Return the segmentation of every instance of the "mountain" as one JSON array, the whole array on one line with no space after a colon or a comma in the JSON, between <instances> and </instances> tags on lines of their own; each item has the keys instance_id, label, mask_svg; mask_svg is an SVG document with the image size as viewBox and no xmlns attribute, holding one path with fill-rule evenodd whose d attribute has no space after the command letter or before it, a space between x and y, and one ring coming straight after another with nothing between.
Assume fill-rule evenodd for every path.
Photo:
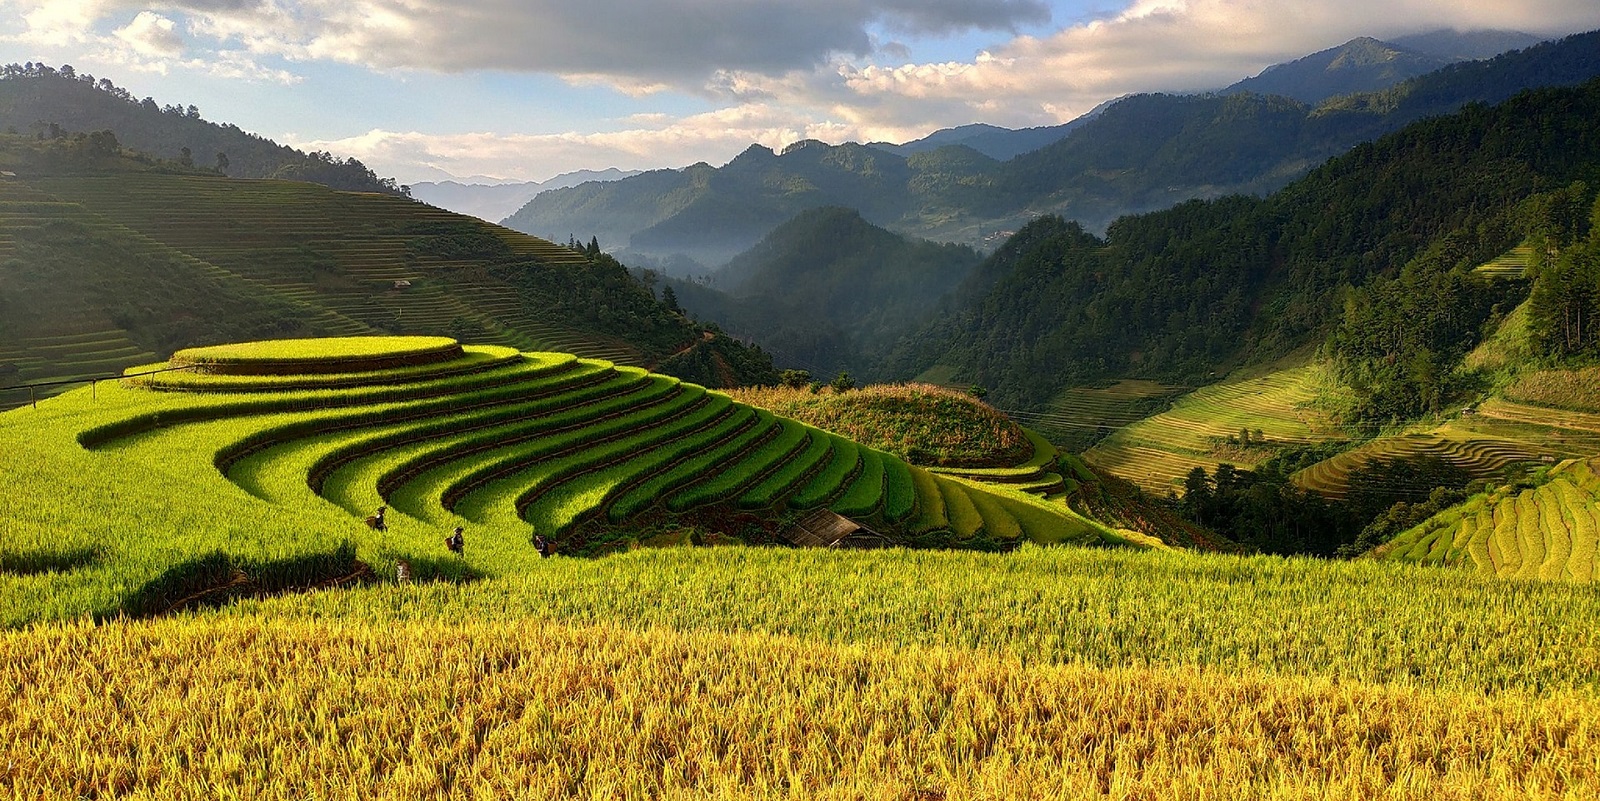
<instances>
[{"instance_id":1,"label":"mountain","mask_svg":"<svg viewBox=\"0 0 1600 801\"><path fill-rule=\"evenodd\" d=\"M1234 365L1267 361L1325 341L1341 374L1350 378L1355 415L1406 416L1434 409L1460 388L1447 383L1455 362L1476 343L1491 316L1516 306L1516 285L1489 286L1469 272L1529 235L1525 205L1547 191L1600 176L1600 78L1579 87L1526 91L1494 108L1477 103L1453 115L1428 119L1348 152L1266 199L1244 196L1189 202L1165 211L1119 219L1102 238L1058 217L1044 217L1020 231L980 267L947 310L901 345L892 370L906 376L938 366L942 375L993 388L998 403L1016 406L1040 404L1065 386L1116 377L1158 378L1177 383L1201 383ZM1564 206L1585 210L1583 189Z\"/></svg>"},{"instance_id":2,"label":"mountain","mask_svg":"<svg viewBox=\"0 0 1600 801\"><path fill-rule=\"evenodd\" d=\"M939 130L923 138L902 144L875 142L867 146L904 156L931 151L943 147L957 145L968 147L992 159L1003 161L1040 148L1059 140L1086 121L1091 115L1086 115L1065 124L1021 129L1009 129L980 123Z\"/></svg>"},{"instance_id":3,"label":"mountain","mask_svg":"<svg viewBox=\"0 0 1600 801\"><path fill-rule=\"evenodd\" d=\"M138 99L109 80L79 73L65 65L59 69L30 63L0 66L0 128L11 133L36 134L55 137L65 133L111 130L122 145L172 161L212 168L219 173L241 178L278 178L316 182L336 189L402 194L406 190L391 179L380 178L355 158L339 159L326 152L305 153L232 126L205 121L196 106L158 105L153 98Z\"/></svg>"},{"instance_id":4,"label":"mountain","mask_svg":"<svg viewBox=\"0 0 1600 801\"><path fill-rule=\"evenodd\" d=\"M552 239L574 234L581 240L594 235L608 247L625 245L632 252L660 255L685 254L702 264L719 265L757 243L768 232L805 209L833 205L858 209L866 219L880 223L900 219L909 205L905 196L913 172L906 158L860 145L831 146L815 141L802 141L785 148L781 154L755 144L720 169L701 163L682 170L657 170L611 183L595 183L541 193L504 223L520 231L545 231Z\"/></svg>"},{"instance_id":5,"label":"mountain","mask_svg":"<svg viewBox=\"0 0 1600 801\"><path fill-rule=\"evenodd\" d=\"M1528 48L1546 39L1519 31L1487 30L1463 32L1447 29L1392 38L1389 43L1404 49L1452 61L1487 59L1512 50Z\"/></svg>"},{"instance_id":6,"label":"mountain","mask_svg":"<svg viewBox=\"0 0 1600 801\"><path fill-rule=\"evenodd\" d=\"M690 322L661 304L615 260L599 251L581 252L403 197L338 191L307 182L231 179L120 148L109 133L47 137L0 135L0 280L0 383L6 386L99 376L161 359L178 348L242 339L386 333L443 335L522 350L558 350L654 368L709 385L774 379L767 357ZM26 402L27 395L7 394L0 403Z\"/></svg>"},{"instance_id":7,"label":"mountain","mask_svg":"<svg viewBox=\"0 0 1600 801\"><path fill-rule=\"evenodd\" d=\"M961 144L905 156L872 147L801 142L778 154L757 145L719 169L703 164L677 171L655 171L617 182L543 192L505 223L522 231L553 238L598 236L608 246L659 258L685 255L704 265L717 265L755 244L765 233L804 209L833 204L858 209L867 221L913 237L978 245L1018 229L1040 214L1058 214L1100 231L1121 215L1168 208L1189 199L1241 193L1261 195L1280 188L1328 159L1424 117L1450 113L1470 103L1497 103L1528 87L1574 85L1600 73L1600 33L1587 33L1481 61L1457 63L1373 93L1337 96L1314 107L1290 98L1249 93L1192 95L1147 94L1123 98L1055 143L1001 163Z\"/></svg>"},{"instance_id":8,"label":"mountain","mask_svg":"<svg viewBox=\"0 0 1600 801\"><path fill-rule=\"evenodd\" d=\"M1381 90L1406 79L1426 74L1444 66L1453 60L1404 49L1366 36L1294 61L1269 67L1257 76L1236 83L1223 90L1224 94L1242 92L1290 97L1303 103L1314 104L1332 96Z\"/></svg>"},{"instance_id":9,"label":"mountain","mask_svg":"<svg viewBox=\"0 0 1600 801\"><path fill-rule=\"evenodd\" d=\"M585 170L562 174L543 182L477 182L465 183L455 180L419 182L410 185L412 196L431 205L492 222L499 222L523 206L540 191L569 187L592 181L612 181L636 175L640 171L625 171L614 168L599 171Z\"/></svg>"},{"instance_id":10,"label":"mountain","mask_svg":"<svg viewBox=\"0 0 1600 801\"><path fill-rule=\"evenodd\" d=\"M753 248L737 256L711 277L710 287L687 281L669 282L681 306L699 319L713 320L734 336L759 342L779 366L805 369L824 380L842 371L871 378L871 366L882 359L906 331L919 325L949 291L957 287L979 263L980 256L969 248L908 239L867 222L858 212L840 207L823 207L802 212L774 229Z\"/></svg>"}]
</instances>

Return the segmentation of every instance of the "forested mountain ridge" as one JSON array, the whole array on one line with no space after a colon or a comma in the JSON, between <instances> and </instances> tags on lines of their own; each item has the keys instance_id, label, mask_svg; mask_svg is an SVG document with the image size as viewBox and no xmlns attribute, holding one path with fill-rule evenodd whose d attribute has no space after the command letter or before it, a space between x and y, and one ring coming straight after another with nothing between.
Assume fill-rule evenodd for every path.
<instances>
[{"instance_id":1,"label":"forested mountain ridge","mask_svg":"<svg viewBox=\"0 0 1600 801\"><path fill-rule=\"evenodd\" d=\"M107 79L77 72L67 65L59 69L31 63L25 65L9 64L0 69L0 130L48 137L110 130L124 146L168 160L216 170L220 174L242 178L276 178L308 181L343 190L404 194L405 190L392 179L381 178L355 158L340 159L326 152L305 153L233 126L204 120L196 106L160 105L152 98L139 99Z\"/></svg>"},{"instance_id":2,"label":"forested mountain ridge","mask_svg":"<svg viewBox=\"0 0 1600 801\"><path fill-rule=\"evenodd\" d=\"M1316 104L1330 97L1347 94L1378 91L1406 79L1423 75L1443 67L1454 60L1413 51L1369 37L1360 37L1344 44L1289 62L1272 66L1257 75L1229 86L1223 93L1245 92L1284 96L1309 104Z\"/></svg>"},{"instance_id":3,"label":"forested mountain ridge","mask_svg":"<svg viewBox=\"0 0 1600 801\"><path fill-rule=\"evenodd\" d=\"M1001 163L959 145L904 157L870 147L802 142L779 154L755 146L720 169L701 164L679 171L657 171L610 184L543 192L505 223L540 236L597 235L609 245L655 256L685 254L711 267L750 247L767 232L803 209L830 204L858 209L869 222L921 238L992 246L999 232L1015 231L1033 217L1056 213L1098 231L1123 214L1168 208L1185 200L1238 193L1263 194L1283 186L1333 156L1423 117L1447 113L1473 102L1497 103L1528 87L1578 84L1600 73L1600 33L1585 33L1478 62L1455 64L1373 94L1338 97L1315 107L1288 98L1250 94L1142 95L1122 99L1056 143Z\"/></svg>"},{"instance_id":4,"label":"forested mountain ridge","mask_svg":"<svg viewBox=\"0 0 1600 801\"><path fill-rule=\"evenodd\" d=\"M1101 239L1060 218L1047 217L1028 226L978 270L962 298L947 314L903 342L891 369L909 376L938 363L955 368L958 378L992 387L998 402L1015 406L1038 404L1064 386L1115 376L1166 378L1194 384L1235 363L1269 359L1325 339L1346 314L1393 312L1410 315L1415 336L1388 342L1371 353L1377 362L1418 366L1410 379L1436 381L1472 342L1490 313L1514 306L1513 289L1476 288L1464 271L1497 255L1529 234L1520 204L1578 181L1600 186L1600 79L1578 88L1531 90L1493 108L1477 104L1451 116L1426 120L1348 153L1268 198L1236 197L1186 203L1170 210L1120 219ZM1375 413L1414 411L1425 389L1413 382L1397 392L1406 402L1383 401L1382 393L1369 396ZM1365 285L1374 296L1353 296L1350 313L1338 299ZM1409 284L1371 283L1410 275ZM1380 390L1383 376L1373 376L1366 389ZM1381 337L1384 325L1364 328Z\"/></svg>"},{"instance_id":5,"label":"forested mountain ridge","mask_svg":"<svg viewBox=\"0 0 1600 801\"><path fill-rule=\"evenodd\" d=\"M1103 109L1098 108L1065 124L1018 129L1011 129L979 123L938 130L923 138L899 144L872 142L867 146L904 156L931 151L944 147L958 145L970 148L990 158L1003 161L1040 148L1057 141L1086 122Z\"/></svg>"},{"instance_id":6,"label":"forested mountain ridge","mask_svg":"<svg viewBox=\"0 0 1600 801\"><path fill-rule=\"evenodd\" d=\"M946 294L963 282L982 259L977 252L963 246L912 240L871 224L854 210L834 207L806 210L777 228L714 275L710 287L680 281L668 283L681 306L700 319L713 320L739 338L759 342L782 367L806 369L821 380L845 371L866 379L905 330L920 325Z\"/></svg>"}]
</instances>

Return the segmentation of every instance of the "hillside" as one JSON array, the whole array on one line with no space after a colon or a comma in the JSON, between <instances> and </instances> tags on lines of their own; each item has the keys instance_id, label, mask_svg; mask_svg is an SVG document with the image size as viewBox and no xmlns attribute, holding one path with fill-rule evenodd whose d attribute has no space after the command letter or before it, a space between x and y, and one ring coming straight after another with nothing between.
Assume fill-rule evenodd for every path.
<instances>
[{"instance_id":1,"label":"hillside","mask_svg":"<svg viewBox=\"0 0 1600 801\"><path fill-rule=\"evenodd\" d=\"M523 349L557 349L668 369L712 383L774 379L765 356L702 330L660 304L613 259L583 254L522 234L391 195L337 192L311 183L237 180L130 157L108 140L92 146L86 137L43 141L0 137L0 164L15 176L0 179L0 259L12 268L0 275L0 364L11 364L3 386L103 375L165 356L182 347L246 338L389 332L462 336ZM10 392L4 403L26 402L29 395Z\"/></svg>"},{"instance_id":2,"label":"hillside","mask_svg":"<svg viewBox=\"0 0 1600 801\"><path fill-rule=\"evenodd\" d=\"M1124 214L1167 208L1192 198L1213 198L1234 193L1264 194L1288 184L1331 157L1425 117L1450 113L1470 103L1499 103L1525 88L1574 85L1600 74L1600 33L1589 33L1480 61L1455 64L1371 94L1340 97L1315 107L1287 98L1256 95L1139 95L1116 102L1055 143L1000 163L961 143L907 157L871 147L800 142L780 154L755 146L719 169L703 164L676 171L656 171L615 183L544 192L505 224L532 234L556 238L597 235L607 245L659 258L683 255L711 268L755 244L765 233L806 208L832 205L858 209L869 222L915 237L990 246L999 232L1015 231L1040 214L1057 214L1099 231Z\"/></svg>"},{"instance_id":3,"label":"hillside","mask_svg":"<svg viewBox=\"0 0 1600 801\"><path fill-rule=\"evenodd\" d=\"M1600 482L1593 460L1568 460L1554 466L1533 480L1534 486L1511 484L1499 486L1435 515L1373 551L1376 558L1464 568L1484 575L1587 583L1597 578L1595 555L1600 542L1600 517L1596 513Z\"/></svg>"},{"instance_id":4,"label":"hillside","mask_svg":"<svg viewBox=\"0 0 1600 801\"><path fill-rule=\"evenodd\" d=\"M166 371L75 392L0 417L7 457L0 465L11 501L0 515L8 532L4 558L64 571L44 581L8 586L7 610L33 593L56 594L77 613L160 612L195 594L228 595L227 578L239 569L261 588L311 585L370 567L391 576L397 560L409 560L417 577L516 574L541 560L530 544L530 526L567 554L598 554L676 538L765 543L785 541L795 520L824 507L871 526L871 539L909 545L1002 549L1025 542L1097 542L1117 536L1067 510L1024 493L936 475L882 452L745 405L702 387L607 362L493 346L462 346L439 336L272 341L195 349L134 372ZM465 526L473 543L463 563L438 557L438 532ZM388 531L367 531L360 519L382 505L389 506ZM142 511L134 517L108 513L107 500Z\"/></svg>"},{"instance_id":5,"label":"hillside","mask_svg":"<svg viewBox=\"0 0 1600 801\"><path fill-rule=\"evenodd\" d=\"M1101 109L1095 109L1079 118L1060 125L1013 129L979 123L938 130L920 139L898 144L873 142L867 146L908 157L918 153L929 152L950 146L964 146L997 161L1004 161L1056 142L1083 124Z\"/></svg>"},{"instance_id":6,"label":"hillside","mask_svg":"<svg viewBox=\"0 0 1600 801\"><path fill-rule=\"evenodd\" d=\"M380 178L355 158L340 159L326 152L305 153L230 125L206 121L195 106L160 105L152 98L137 99L107 79L76 73L69 65L58 69L30 63L26 65L9 64L0 69L0 131L56 137L66 134L111 131L123 145L167 160L212 169L221 174L243 178L277 178L315 182L338 189L403 195L405 191L391 179Z\"/></svg>"},{"instance_id":7,"label":"hillside","mask_svg":"<svg viewBox=\"0 0 1600 801\"><path fill-rule=\"evenodd\" d=\"M991 386L1001 406L1020 409L1042 404L1066 387L1124 376L1199 384L1235 363L1268 361L1325 339L1342 319L1345 333L1331 342L1363 369L1395 371L1426 348L1430 375L1439 376L1471 348L1496 307L1503 313L1520 301L1515 284L1498 284L1472 270L1525 238L1519 204L1538 193L1594 176L1600 160L1600 141L1589 121L1600 109L1600 82L1578 88L1531 91L1493 109L1477 106L1449 117L1431 119L1348 153L1267 199L1235 198L1185 204L1168 211L1121 219L1102 240L1059 218L1045 218L1025 228L976 271L957 306L902 347L890 372L910 376L940 365L953 381ZM1372 414L1410 413L1421 389L1398 381L1392 409L1377 393L1366 399ZM1383 315L1430 322L1396 344L1382 339L1388 320L1361 321ZM1335 289L1370 283L1370 300L1340 308ZM1386 392L1376 372L1368 372L1367 392ZM1426 308L1450 308L1448 315L1428 315Z\"/></svg>"}]
</instances>

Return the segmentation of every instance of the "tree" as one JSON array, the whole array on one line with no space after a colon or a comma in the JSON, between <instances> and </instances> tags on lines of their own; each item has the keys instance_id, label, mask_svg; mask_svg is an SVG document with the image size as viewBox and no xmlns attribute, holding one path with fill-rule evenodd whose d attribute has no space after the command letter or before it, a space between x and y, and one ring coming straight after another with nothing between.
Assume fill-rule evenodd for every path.
<instances>
[{"instance_id":1,"label":"tree","mask_svg":"<svg viewBox=\"0 0 1600 801\"><path fill-rule=\"evenodd\" d=\"M978 384L973 384L967 389L967 394L974 398L981 400L988 396L988 389Z\"/></svg>"},{"instance_id":2,"label":"tree","mask_svg":"<svg viewBox=\"0 0 1600 801\"><path fill-rule=\"evenodd\" d=\"M1206 512L1212 497L1210 480L1204 468L1196 465L1187 475L1185 479L1185 489L1182 501L1184 510L1191 518L1201 522L1205 522Z\"/></svg>"},{"instance_id":3,"label":"tree","mask_svg":"<svg viewBox=\"0 0 1600 801\"><path fill-rule=\"evenodd\" d=\"M787 369L780 372L780 380L783 385L790 388L797 389L805 388L812 384L812 376L809 371L797 369Z\"/></svg>"},{"instance_id":4,"label":"tree","mask_svg":"<svg viewBox=\"0 0 1600 801\"><path fill-rule=\"evenodd\" d=\"M180 149L179 163L186 167L193 167L193 157L191 149L186 146Z\"/></svg>"},{"instance_id":5,"label":"tree","mask_svg":"<svg viewBox=\"0 0 1600 801\"><path fill-rule=\"evenodd\" d=\"M662 295L662 303L672 312L681 314L683 311L678 300L674 289L669 285L664 287Z\"/></svg>"},{"instance_id":6,"label":"tree","mask_svg":"<svg viewBox=\"0 0 1600 801\"><path fill-rule=\"evenodd\" d=\"M847 392L855 388L855 382L848 372L840 372L829 385L834 391L840 393Z\"/></svg>"},{"instance_id":7,"label":"tree","mask_svg":"<svg viewBox=\"0 0 1600 801\"><path fill-rule=\"evenodd\" d=\"M215 156L215 163L217 172L225 174L230 164L229 160L225 152L218 151Z\"/></svg>"}]
</instances>

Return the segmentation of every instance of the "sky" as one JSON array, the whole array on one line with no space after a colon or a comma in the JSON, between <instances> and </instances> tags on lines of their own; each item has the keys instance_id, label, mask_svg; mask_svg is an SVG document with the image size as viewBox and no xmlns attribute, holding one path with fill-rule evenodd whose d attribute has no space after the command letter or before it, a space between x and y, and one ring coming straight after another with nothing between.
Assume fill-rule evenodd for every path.
<instances>
[{"instance_id":1,"label":"sky","mask_svg":"<svg viewBox=\"0 0 1600 801\"><path fill-rule=\"evenodd\" d=\"M287 144L359 158L379 173L407 183L455 177L537 181L580 169L646 169L724 163L755 142L777 150L798 140L904 142L945 127L980 122L1016 128L1063 123L1125 93L1217 89L1277 64L1363 36L1390 37L1442 29L1503 29L1551 36L1600 28L1600 2L1593 0L764 0L0 0L0 62L67 64L163 104L196 105L207 120L230 123Z\"/></svg>"}]
</instances>

